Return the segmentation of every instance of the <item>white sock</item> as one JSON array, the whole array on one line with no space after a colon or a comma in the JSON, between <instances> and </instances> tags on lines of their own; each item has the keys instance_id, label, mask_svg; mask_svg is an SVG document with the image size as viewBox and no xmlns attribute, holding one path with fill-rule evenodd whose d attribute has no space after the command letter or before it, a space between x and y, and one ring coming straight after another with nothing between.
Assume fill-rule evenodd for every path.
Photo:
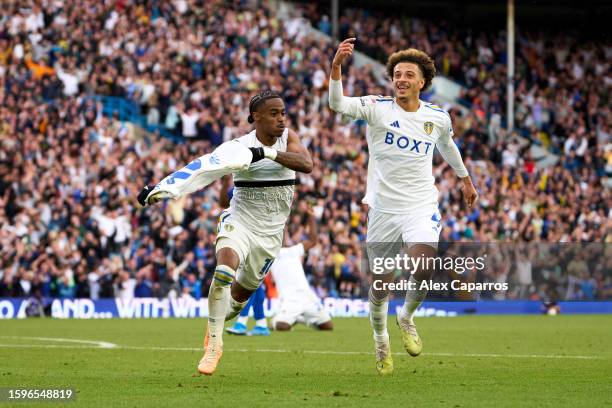
<instances>
[{"instance_id":1,"label":"white sock","mask_svg":"<svg viewBox=\"0 0 612 408\"><path fill-rule=\"evenodd\" d=\"M373 297L370 289L369 296L369 306L370 310L369 313L370 323L374 333L374 340L377 342L389 342L389 337L387 329L388 298L378 300Z\"/></svg>"},{"instance_id":2,"label":"white sock","mask_svg":"<svg viewBox=\"0 0 612 408\"><path fill-rule=\"evenodd\" d=\"M256 326L259 327L267 327L267 322L265 318L257 320L256 321Z\"/></svg>"},{"instance_id":3,"label":"white sock","mask_svg":"<svg viewBox=\"0 0 612 408\"><path fill-rule=\"evenodd\" d=\"M239 315L242 310L246 305L248 302L248 298L247 300L243 302L239 302L234 299L230 296L229 303L229 307L226 313L225 320L230 320Z\"/></svg>"},{"instance_id":4,"label":"white sock","mask_svg":"<svg viewBox=\"0 0 612 408\"><path fill-rule=\"evenodd\" d=\"M246 326L248 322L249 316L239 316L237 320L237 324L238 323L242 324Z\"/></svg>"},{"instance_id":5,"label":"white sock","mask_svg":"<svg viewBox=\"0 0 612 408\"><path fill-rule=\"evenodd\" d=\"M419 289L420 284L421 282L417 281L414 276L410 276L409 282L414 282L416 290L407 290L404 304L401 310L400 315L401 319L410 323L413 324L413 318L414 314L417 309L421 304L425 298L428 292L428 289Z\"/></svg>"},{"instance_id":6,"label":"white sock","mask_svg":"<svg viewBox=\"0 0 612 408\"><path fill-rule=\"evenodd\" d=\"M218 265L215 270L209 292L208 301L209 313L208 324L209 342L218 342L222 343L222 337L226 313L229 306L230 292L230 287L233 281L235 275L235 271L227 265Z\"/></svg>"}]
</instances>

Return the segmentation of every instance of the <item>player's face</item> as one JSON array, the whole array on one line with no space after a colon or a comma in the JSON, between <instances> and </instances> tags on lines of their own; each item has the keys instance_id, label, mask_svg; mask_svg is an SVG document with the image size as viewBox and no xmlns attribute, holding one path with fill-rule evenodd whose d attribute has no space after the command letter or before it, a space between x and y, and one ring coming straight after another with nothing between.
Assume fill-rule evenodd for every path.
<instances>
[{"instance_id":1,"label":"player's face","mask_svg":"<svg viewBox=\"0 0 612 408\"><path fill-rule=\"evenodd\" d=\"M269 99L264 102L264 106L260 108L258 118L256 117L258 124L265 133L277 137L281 137L286 127L286 115L285 106L283 100L279 98L272 99Z\"/></svg>"},{"instance_id":2,"label":"player's face","mask_svg":"<svg viewBox=\"0 0 612 408\"><path fill-rule=\"evenodd\" d=\"M417 64L404 62L398 64L394 67L393 82L396 98L417 96L424 85L425 82L422 73Z\"/></svg>"}]
</instances>

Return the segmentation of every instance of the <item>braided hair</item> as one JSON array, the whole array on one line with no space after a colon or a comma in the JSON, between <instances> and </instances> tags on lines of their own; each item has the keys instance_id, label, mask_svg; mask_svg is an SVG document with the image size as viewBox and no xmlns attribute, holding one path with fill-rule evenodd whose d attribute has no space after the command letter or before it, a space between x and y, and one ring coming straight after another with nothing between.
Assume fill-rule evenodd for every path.
<instances>
[{"instance_id":1,"label":"braided hair","mask_svg":"<svg viewBox=\"0 0 612 408\"><path fill-rule=\"evenodd\" d=\"M257 94L251 98L249 105L249 115L247 119L248 123L252 124L255 121L252 115L257 109L260 104L269 99L279 98L282 99L282 97L277 93L270 90L266 90Z\"/></svg>"}]
</instances>

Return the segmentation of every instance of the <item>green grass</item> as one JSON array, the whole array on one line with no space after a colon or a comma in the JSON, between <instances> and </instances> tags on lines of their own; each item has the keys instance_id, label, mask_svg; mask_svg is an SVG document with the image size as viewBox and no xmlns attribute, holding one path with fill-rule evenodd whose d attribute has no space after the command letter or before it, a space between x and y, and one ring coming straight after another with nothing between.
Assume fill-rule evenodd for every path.
<instances>
[{"instance_id":1,"label":"green grass","mask_svg":"<svg viewBox=\"0 0 612 408\"><path fill-rule=\"evenodd\" d=\"M198 376L196 372L205 321L201 319L114 320L16 320L0 322L0 387L75 387L78 392L76 402L67 406L106 407L273 406L306 405L329 406L475 407L480 406L513 407L520 406L549 407L612 406L612 316L475 316L451 318L424 318L416 320L425 346L423 355L413 359L403 351L398 331L393 322L389 323L395 366L394 376L380 378L375 371L371 332L367 319L335 319L335 332L322 333L301 326L289 333L274 333L268 338L225 336L225 352L217 371L213 377ZM119 348L103 349L71 343L18 338L30 336L105 341L140 349ZM355 354L316 354L307 351L359 352ZM65 405L35 403L30 406ZM55 345L59 348L43 348L38 346ZM166 350L162 348L186 348L182 350ZM580 359L567 356L596 357Z\"/></svg>"}]
</instances>

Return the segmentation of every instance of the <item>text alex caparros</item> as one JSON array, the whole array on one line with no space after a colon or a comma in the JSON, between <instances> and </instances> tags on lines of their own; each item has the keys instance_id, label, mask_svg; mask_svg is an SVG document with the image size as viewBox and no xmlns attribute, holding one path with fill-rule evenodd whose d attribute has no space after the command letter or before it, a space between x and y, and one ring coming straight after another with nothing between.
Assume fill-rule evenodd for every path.
<instances>
[{"instance_id":1,"label":"text alex caparros","mask_svg":"<svg viewBox=\"0 0 612 408\"><path fill-rule=\"evenodd\" d=\"M432 290L439 291L453 289L451 290L466 291L479 291L488 290L503 291L508 290L508 284L505 282L501 283L483 282L466 282L456 279L449 282L435 282L431 280L424 280L420 282L405 280L401 280L398 282L384 282L378 279L373 281L373 286L374 290L396 291L417 290Z\"/></svg>"}]
</instances>

